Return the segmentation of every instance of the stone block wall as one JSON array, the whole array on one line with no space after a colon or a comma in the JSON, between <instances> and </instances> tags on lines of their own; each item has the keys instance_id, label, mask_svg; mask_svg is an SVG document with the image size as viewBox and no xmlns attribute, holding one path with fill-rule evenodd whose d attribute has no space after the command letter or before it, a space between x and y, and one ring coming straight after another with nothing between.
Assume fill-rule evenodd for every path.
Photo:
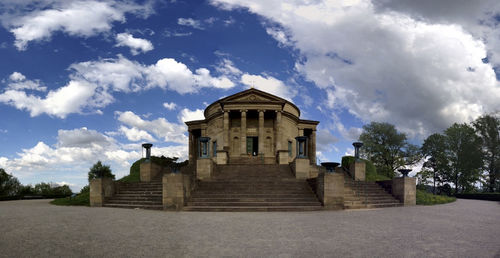
<instances>
[{"instance_id":1,"label":"stone block wall","mask_svg":"<svg viewBox=\"0 0 500 258\"><path fill-rule=\"evenodd\" d=\"M92 179L90 183L90 206L93 207L101 207L104 203L106 197L112 197L115 193L115 183L112 178L95 178L97 179Z\"/></svg>"},{"instance_id":2,"label":"stone block wall","mask_svg":"<svg viewBox=\"0 0 500 258\"><path fill-rule=\"evenodd\" d=\"M205 158L201 158L197 160L196 173L196 178L201 180L205 179L209 179L213 176L214 172L214 167L215 167L214 163L211 159Z\"/></svg>"},{"instance_id":3,"label":"stone block wall","mask_svg":"<svg viewBox=\"0 0 500 258\"><path fill-rule=\"evenodd\" d=\"M143 182L149 182L164 173L163 172L162 167L150 161L145 161L140 164L140 181Z\"/></svg>"},{"instance_id":4,"label":"stone block wall","mask_svg":"<svg viewBox=\"0 0 500 258\"><path fill-rule=\"evenodd\" d=\"M296 158L291 164L292 171L294 172L296 178L299 179L306 179L310 178L310 164L309 159L305 158Z\"/></svg>"},{"instance_id":5,"label":"stone block wall","mask_svg":"<svg viewBox=\"0 0 500 258\"><path fill-rule=\"evenodd\" d=\"M356 161L350 165L349 170L354 180L359 181L365 181L365 175L366 165L364 162Z\"/></svg>"},{"instance_id":6,"label":"stone block wall","mask_svg":"<svg viewBox=\"0 0 500 258\"><path fill-rule=\"evenodd\" d=\"M164 210L181 210L190 196L191 192L194 188L194 184L192 180L191 176L178 173L176 174L170 173L172 174L165 174L162 179L162 201Z\"/></svg>"},{"instance_id":7,"label":"stone block wall","mask_svg":"<svg viewBox=\"0 0 500 258\"><path fill-rule=\"evenodd\" d=\"M392 195L401 201L405 206L412 205L416 205L416 178L406 177L401 177L397 178L393 178L392 181Z\"/></svg>"},{"instance_id":8,"label":"stone block wall","mask_svg":"<svg viewBox=\"0 0 500 258\"><path fill-rule=\"evenodd\" d=\"M318 197L323 204L326 210L327 209L335 210L344 208L344 178L343 174L335 173L325 173L324 169L320 169L316 182L317 182L316 188Z\"/></svg>"}]
</instances>

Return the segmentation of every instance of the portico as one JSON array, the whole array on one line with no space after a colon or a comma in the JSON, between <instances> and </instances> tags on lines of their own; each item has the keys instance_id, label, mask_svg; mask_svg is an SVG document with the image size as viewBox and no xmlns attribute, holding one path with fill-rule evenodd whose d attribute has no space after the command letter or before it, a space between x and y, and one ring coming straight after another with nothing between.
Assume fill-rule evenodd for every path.
<instances>
[{"instance_id":1,"label":"portico","mask_svg":"<svg viewBox=\"0 0 500 258\"><path fill-rule=\"evenodd\" d=\"M252 88L219 100L208 106L204 112L205 119L186 122L189 132L189 163L195 163L200 159L209 159L218 165L233 163L245 163L288 164L296 158L308 159L310 164L316 164L316 126L320 122L300 119L300 110L292 103L286 100L262 91ZM296 137L301 137L302 141L298 143Z\"/></svg>"}]
</instances>

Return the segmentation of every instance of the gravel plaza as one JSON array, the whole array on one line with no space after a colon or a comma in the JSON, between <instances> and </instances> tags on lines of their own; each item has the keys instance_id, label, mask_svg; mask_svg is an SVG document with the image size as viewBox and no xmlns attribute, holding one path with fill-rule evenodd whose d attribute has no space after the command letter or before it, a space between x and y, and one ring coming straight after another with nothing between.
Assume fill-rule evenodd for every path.
<instances>
[{"instance_id":1,"label":"gravel plaza","mask_svg":"<svg viewBox=\"0 0 500 258\"><path fill-rule=\"evenodd\" d=\"M445 205L401 207L365 210L296 212L172 212L110 208L69 207L51 205L48 200L29 200L0 202L0 257L240 257L500 257L500 203L484 201L459 199L455 202Z\"/></svg>"}]
</instances>

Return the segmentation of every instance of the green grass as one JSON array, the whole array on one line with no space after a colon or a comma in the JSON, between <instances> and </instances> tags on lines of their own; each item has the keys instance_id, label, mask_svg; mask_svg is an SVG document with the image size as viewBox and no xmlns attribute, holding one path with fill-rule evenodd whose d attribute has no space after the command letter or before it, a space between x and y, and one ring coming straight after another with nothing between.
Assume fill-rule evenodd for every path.
<instances>
[{"instance_id":1,"label":"green grass","mask_svg":"<svg viewBox=\"0 0 500 258\"><path fill-rule=\"evenodd\" d=\"M376 181L380 181L388 180L392 179L384 175L378 174L376 168L370 160L362 159L360 160L364 162L365 162L366 167L365 168L366 181L374 182ZM355 157L351 156L345 156L343 157L342 158L342 166L348 168L349 168L351 164L355 162Z\"/></svg>"},{"instance_id":2,"label":"green grass","mask_svg":"<svg viewBox=\"0 0 500 258\"><path fill-rule=\"evenodd\" d=\"M443 195L435 195L422 190L417 189L416 192L416 204L419 205L431 205L448 203L456 201L456 198Z\"/></svg>"},{"instance_id":3,"label":"green grass","mask_svg":"<svg viewBox=\"0 0 500 258\"><path fill-rule=\"evenodd\" d=\"M54 199L56 200L51 201L51 204L57 205L70 206L89 206L90 204L90 200L89 195L90 197L89 187L87 186L82 189L82 190L79 194L74 197L69 197Z\"/></svg>"}]
</instances>

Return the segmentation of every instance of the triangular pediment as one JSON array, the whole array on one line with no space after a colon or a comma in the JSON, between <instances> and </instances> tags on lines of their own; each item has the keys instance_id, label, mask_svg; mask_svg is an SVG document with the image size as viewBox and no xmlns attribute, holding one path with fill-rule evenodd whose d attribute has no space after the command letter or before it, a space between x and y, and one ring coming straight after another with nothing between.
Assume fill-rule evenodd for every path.
<instances>
[{"instance_id":1,"label":"triangular pediment","mask_svg":"<svg viewBox=\"0 0 500 258\"><path fill-rule=\"evenodd\" d=\"M286 102L287 101L283 99L268 93L258 90L252 88L248 90L240 92L236 94L232 95L220 100L220 102L224 103L231 102L280 102Z\"/></svg>"}]
</instances>

